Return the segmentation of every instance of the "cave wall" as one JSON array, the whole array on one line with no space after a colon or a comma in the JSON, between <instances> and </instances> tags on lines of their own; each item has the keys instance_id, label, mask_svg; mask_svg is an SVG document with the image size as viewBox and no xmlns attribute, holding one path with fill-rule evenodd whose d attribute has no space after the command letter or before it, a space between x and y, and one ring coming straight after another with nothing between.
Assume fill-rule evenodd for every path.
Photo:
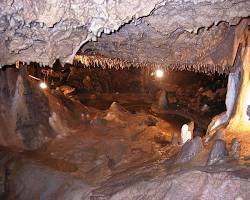
<instances>
[{"instance_id":1,"label":"cave wall","mask_svg":"<svg viewBox=\"0 0 250 200\"><path fill-rule=\"evenodd\" d=\"M11 146L23 149L35 149L39 147L43 144L48 141L55 136L49 124L50 109L49 108L48 100L44 94L33 84L27 79L25 73L14 68L9 68L0 71L0 109L1 107L0 118L1 122L0 129L0 144L4 146Z\"/></svg>"},{"instance_id":2,"label":"cave wall","mask_svg":"<svg viewBox=\"0 0 250 200\"><path fill-rule=\"evenodd\" d=\"M142 81L143 75L140 69L136 68L124 69L117 70L111 69L107 69L105 70L101 68L85 68L81 67L77 68L71 67L72 72L74 68L74 73L68 76L67 81L66 79L65 84L72 86L83 92L98 93L104 93L127 92L141 92L142 88Z\"/></svg>"}]
</instances>

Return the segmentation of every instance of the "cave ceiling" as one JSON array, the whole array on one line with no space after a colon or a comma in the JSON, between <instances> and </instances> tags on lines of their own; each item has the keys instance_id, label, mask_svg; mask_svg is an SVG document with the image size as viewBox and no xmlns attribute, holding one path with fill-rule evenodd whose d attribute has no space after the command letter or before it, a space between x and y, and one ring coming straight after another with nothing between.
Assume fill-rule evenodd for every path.
<instances>
[{"instance_id":1,"label":"cave ceiling","mask_svg":"<svg viewBox=\"0 0 250 200\"><path fill-rule=\"evenodd\" d=\"M249 27L250 5L250 0L177 0L173 1L155 0L129 0L123 1L115 0L3 0L0 3L0 65L13 64L18 60L26 62L35 61L44 65L52 65L57 58L63 63L72 62L76 53L99 55L105 58L119 59L138 64L168 66L181 69L194 68L205 71L209 68L218 71L228 69L233 63L239 44Z\"/></svg>"}]
</instances>

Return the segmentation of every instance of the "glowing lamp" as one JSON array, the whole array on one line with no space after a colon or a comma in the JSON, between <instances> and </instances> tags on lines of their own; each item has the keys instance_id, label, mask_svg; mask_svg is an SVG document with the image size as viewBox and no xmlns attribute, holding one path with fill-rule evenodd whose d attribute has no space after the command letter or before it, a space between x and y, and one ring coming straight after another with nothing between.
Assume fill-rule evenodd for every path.
<instances>
[{"instance_id":1,"label":"glowing lamp","mask_svg":"<svg viewBox=\"0 0 250 200\"><path fill-rule=\"evenodd\" d=\"M41 89L46 89L47 88L47 84L45 82L41 82L39 86L40 86Z\"/></svg>"},{"instance_id":2,"label":"glowing lamp","mask_svg":"<svg viewBox=\"0 0 250 200\"><path fill-rule=\"evenodd\" d=\"M157 69L155 72L155 76L158 78L162 78L164 75L164 73L162 69Z\"/></svg>"}]
</instances>

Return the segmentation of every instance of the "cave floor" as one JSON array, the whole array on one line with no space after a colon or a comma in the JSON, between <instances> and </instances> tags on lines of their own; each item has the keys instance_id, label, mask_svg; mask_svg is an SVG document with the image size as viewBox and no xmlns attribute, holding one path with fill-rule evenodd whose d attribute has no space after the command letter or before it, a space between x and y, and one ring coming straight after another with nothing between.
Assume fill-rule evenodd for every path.
<instances>
[{"instance_id":1,"label":"cave floor","mask_svg":"<svg viewBox=\"0 0 250 200\"><path fill-rule=\"evenodd\" d=\"M114 103L106 110L105 103L99 105L94 100L92 105L98 105L96 108L86 107L79 101L63 97L57 98L53 95L47 94L51 105L58 116L63 116L68 120L66 125L55 118L56 127L62 132L55 138L38 150L20 152L11 150L1 149L2 160L8 160L7 186L10 192L5 199L33 199L37 196L54 194L53 199L71 199L79 194L79 191L83 192L87 199L139 199L164 199L162 195L172 195L178 199L178 184L182 184L187 191L196 186L195 194L213 187L213 181L225 181L225 185L217 187L224 191L224 187L232 188L236 184L240 184L239 190L246 190L250 183L243 185L245 181L249 182L250 166L250 161L245 160L240 163L233 160L214 166L206 166L210 146L205 146L203 151L190 162L183 164L176 164L175 159L181 149L181 145L172 144L172 134L177 132L177 140L180 140L180 128L185 119L173 115L166 117L166 113L158 117L148 112L151 103L134 97L125 98L121 95L115 98L107 96L107 102L115 100L124 106ZM27 193L27 187L36 187L35 192ZM74 195L71 197L64 197L63 195ZM203 188L200 188L199 182L203 184ZM188 199L198 199L194 196ZM75 116L80 113L81 118ZM150 194L154 193L154 198Z\"/></svg>"},{"instance_id":2,"label":"cave floor","mask_svg":"<svg viewBox=\"0 0 250 200\"><path fill-rule=\"evenodd\" d=\"M171 137L174 132L178 133L181 123L175 122L176 123L165 121L145 113L132 114L132 113L118 113L109 110L105 116L100 115L99 117L92 120L90 126L83 125L78 127L72 131L70 135L57 138L39 150L21 153L23 156L60 171L67 172L74 176L83 178L92 184L97 184L109 178L114 174L131 169L143 166L147 163L154 163L171 157L177 153L179 149L179 145L171 146ZM115 118L105 119L110 113L114 114Z\"/></svg>"}]
</instances>

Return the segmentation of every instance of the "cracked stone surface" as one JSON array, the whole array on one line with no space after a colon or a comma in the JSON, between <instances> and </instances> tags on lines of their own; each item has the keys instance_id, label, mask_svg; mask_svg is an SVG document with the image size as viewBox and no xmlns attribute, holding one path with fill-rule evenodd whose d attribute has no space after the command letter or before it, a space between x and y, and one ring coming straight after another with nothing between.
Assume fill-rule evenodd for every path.
<instances>
[{"instance_id":1,"label":"cracked stone surface","mask_svg":"<svg viewBox=\"0 0 250 200\"><path fill-rule=\"evenodd\" d=\"M180 60L184 61L191 53L196 55L190 59L197 63L214 64L209 59L200 59L198 55L210 54L212 49L223 41L227 37L233 37L234 28L221 24L206 31L206 29L221 21L225 21L232 25L237 24L242 17L248 17L250 12L250 2L246 0L241 1L239 0L228 1L214 0L210 1L200 0L173 1L155 0L151 1L141 0L131 1L83 0L85 1L73 0L34 1L28 0L4 0L0 2L0 43L1 47L0 54L0 64L12 64L19 60L28 62L35 61L39 63L52 65L58 57L62 63L68 62L72 62L74 56L81 46L83 45L83 49L97 47L99 53L114 57L129 59L132 54L140 63L145 62L160 64L169 59L173 64ZM215 64L231 64L226 55L216 63ZM178 47L174 56L171 50L174 46ZM103 37L99 40L99 38L104 33ZM86 48L85 43L89 43ZM184 58L181 56L185 52ZM98 40L98 42L89 42ZM117 53L113 52L119 49ZM149 54L149 48L152 55Z\"/></svg>"}]
</instances>

